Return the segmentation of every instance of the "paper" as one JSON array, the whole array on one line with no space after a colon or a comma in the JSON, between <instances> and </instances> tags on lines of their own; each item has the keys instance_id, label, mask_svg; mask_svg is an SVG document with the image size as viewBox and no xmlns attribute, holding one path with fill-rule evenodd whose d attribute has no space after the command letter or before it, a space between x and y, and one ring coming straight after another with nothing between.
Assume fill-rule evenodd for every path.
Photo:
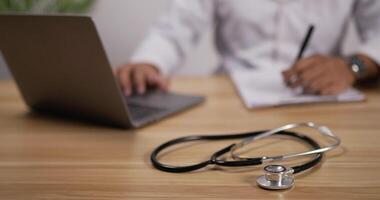
<instances>
[{"instance_id":1,"label":"paper","mask_svg":"<svg viewBox=\"0 0 380 200\"><path fill-rule=\"evenodd\" d=\"M365 100L365 96L362 93L355 89L351 88L337 96L330 96L308 95L300 94L289 88L284 84L282 75L280 71L270 70L264 70L260 71L256 70L235 70L230 73L231 77L247 108L255 108L276 106L296 104L327 102L348 102L361 101Z\"/></svg>"}]
</instances>

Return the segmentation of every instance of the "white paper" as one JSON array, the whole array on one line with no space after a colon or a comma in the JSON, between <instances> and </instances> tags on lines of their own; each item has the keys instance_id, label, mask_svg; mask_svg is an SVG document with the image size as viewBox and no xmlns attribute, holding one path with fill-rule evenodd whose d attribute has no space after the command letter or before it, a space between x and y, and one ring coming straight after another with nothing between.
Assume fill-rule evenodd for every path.
<instances>
[{"instance_id":1,"label":"white paper","mask_svg":"<svg viewBox=\"0 0 380 200\"><path fill-rule=\"evenodd\" d=\"M231 77L247 108L255 108L277 106L293 104L315 103L322 102L346 102L361 101L365 100L365 95L353 88L351 88L339 95L335 96L304 95L289 88L285 85L280 71L265 70L261 71L255 70L235 70L230 73Z\"/></svg>"}]
</instances>

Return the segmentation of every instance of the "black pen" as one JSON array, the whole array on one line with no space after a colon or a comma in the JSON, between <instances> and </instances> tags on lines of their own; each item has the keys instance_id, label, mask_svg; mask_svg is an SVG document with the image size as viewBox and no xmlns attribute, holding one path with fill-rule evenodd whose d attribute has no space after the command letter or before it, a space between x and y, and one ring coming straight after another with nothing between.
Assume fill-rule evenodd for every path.
<instances>
[{"instance_id":1,"label":"black pen","mask_svg":"<svg viewBox=\"0 0 380 200\"><path fill-rule=\"evenodd\" d=\"M314 25L310 25L307 33L303 41L300 49L296 59L294 63L294 64L296 63L303 58L304 53L307 46L308 46L309 42L310 41L314 31ZM293 84L298 80L297 76L292 76L289 81L291 86Z\"/></svg>"},{"instance_id":2,"label":"black pen","mask_svg":"<svg viewBox=\"0 0 380 200\"><path fill-rule=\"evenodd\" d=\"M307 34L302 43L302 45L299 51L296 61L297 62L301 59L302 59L304 53L306 48L307 47L312 36L314 31L314 25L310 25L308 30Z\"/></svg>"}]
</instances>

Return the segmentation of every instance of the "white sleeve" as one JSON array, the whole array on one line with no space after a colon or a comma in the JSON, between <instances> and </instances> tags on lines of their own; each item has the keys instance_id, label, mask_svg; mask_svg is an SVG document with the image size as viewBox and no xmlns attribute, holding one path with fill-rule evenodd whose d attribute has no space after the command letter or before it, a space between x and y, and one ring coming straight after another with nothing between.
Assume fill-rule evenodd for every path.
<instances>
[{"instance_id":1,"label":"white sleeve","mask_svg":"<svg viewBox=\"0 0 380 200\"><path fill-rule=\"evenodd\" d=\"M130 61L133 63L148 63L157 66L162 74L170 74L174 68L181 65L189 52L192 48L198 42L200 37L208 28L212 27L214 12L214 0L174 0L172 3L168 14L158 21L149 33L147 37L142 43L132 57Z\"/></svg>"},{"instance_id":2,"label":"white sleeve","mask_svg":"<svg viewBox=\"0 0 380 200\"><path fill-rule=\"evenodd\" d=\"M371 58L380 65L380 0L357 0L354 10L354 19L356 23L361 40L361 44L357 53L363 53Z\"/></svg>"}]
</instances>

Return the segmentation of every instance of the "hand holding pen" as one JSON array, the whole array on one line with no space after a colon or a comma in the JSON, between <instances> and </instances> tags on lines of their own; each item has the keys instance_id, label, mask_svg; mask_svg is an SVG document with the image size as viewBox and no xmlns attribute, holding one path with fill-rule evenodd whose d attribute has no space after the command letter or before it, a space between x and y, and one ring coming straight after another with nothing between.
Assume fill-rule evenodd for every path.
<instances>
[{"instance_id":1,"label":"hand holding pen","mask_svg":"<svg viewBox=\"0 0 380 200\"><path fill-rule=\"evenodd\" d=\"M344 59L336 57L317 55L312 56L307 58L303 58L304 53L310 41L314 31L314 26L311 24L301 46L299 53L295 62L291 68L283 72L284 82L292 89L301 88L303 93L311 94L330 95L336 95L350 87L354 84L355 78Z\"/></svg>"}]
</instances>

